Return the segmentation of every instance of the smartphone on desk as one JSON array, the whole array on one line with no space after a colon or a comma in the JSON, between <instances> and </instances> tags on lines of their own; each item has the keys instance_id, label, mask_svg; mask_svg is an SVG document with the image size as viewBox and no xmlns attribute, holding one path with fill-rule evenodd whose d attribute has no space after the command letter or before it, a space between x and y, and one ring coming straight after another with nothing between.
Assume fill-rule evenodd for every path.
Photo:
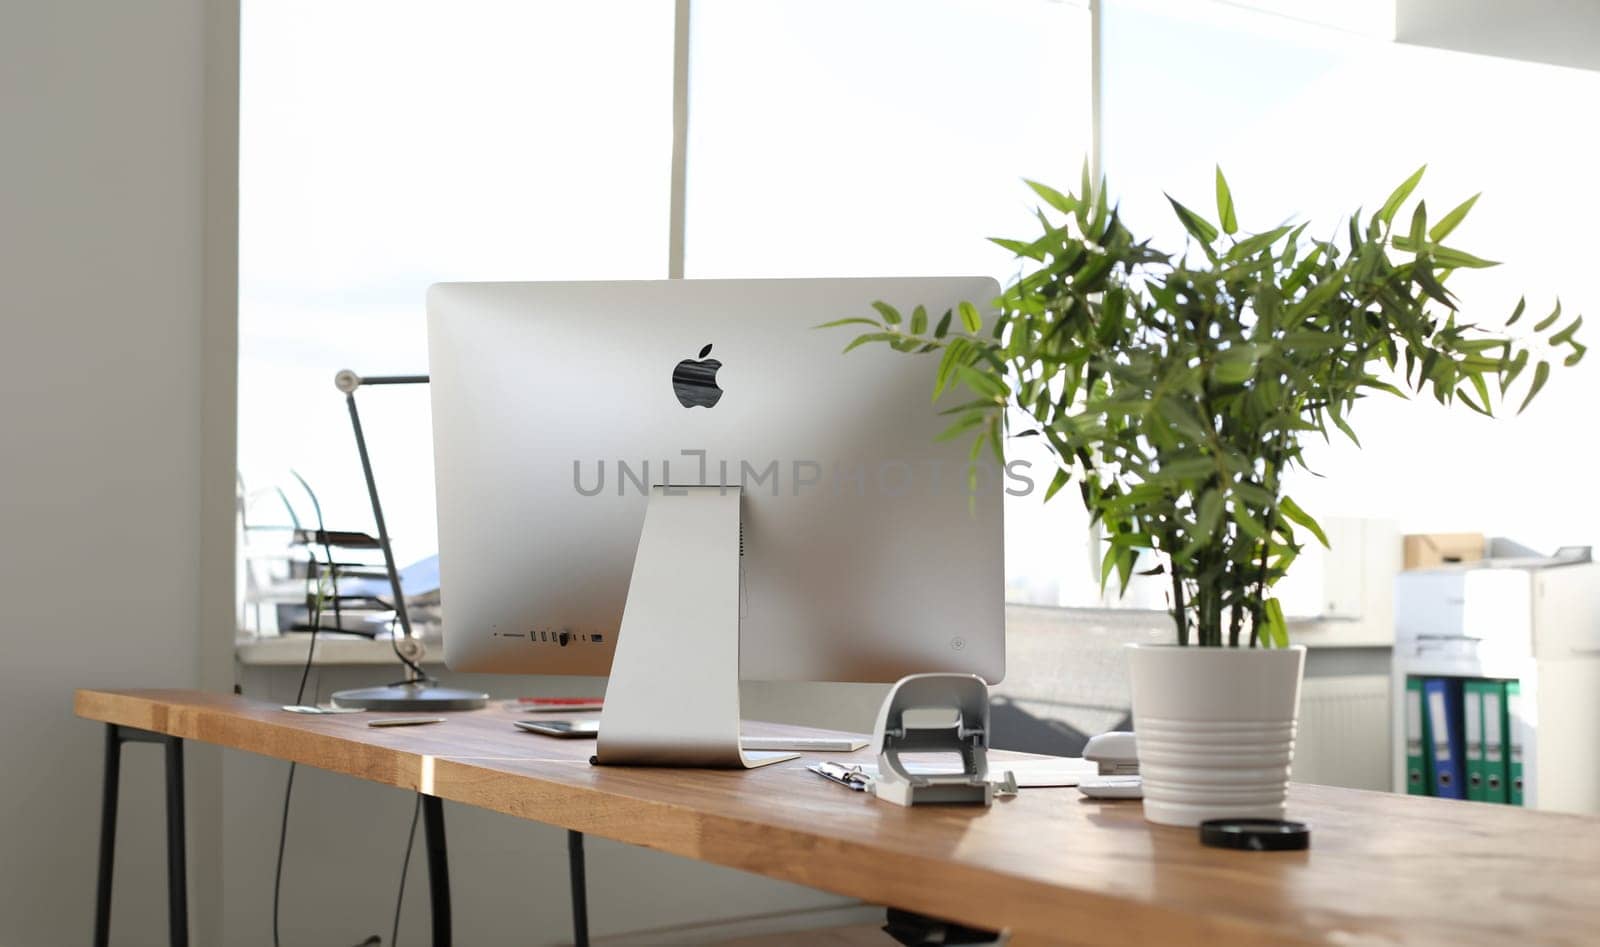
<instances>
[{"instance_id":1,"label":"smartphone on desk","mask_svg":"<svg viewBox=\"0 0 1600 947\"><path fill-rule=\"evenodd\" d=\"M597 737L599 726L599 720L568 721L564 720L518 720L514 722L517 727L525 731L553 737L571 739Z\"/></svg>"}]
</instances>

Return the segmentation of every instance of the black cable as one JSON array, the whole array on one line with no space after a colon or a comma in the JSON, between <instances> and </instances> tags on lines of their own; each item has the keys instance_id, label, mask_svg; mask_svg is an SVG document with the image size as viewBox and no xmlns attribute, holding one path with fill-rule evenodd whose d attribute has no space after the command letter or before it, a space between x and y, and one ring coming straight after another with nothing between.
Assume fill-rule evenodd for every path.
<instances>
[{"instance_id":1,"label":"black cable","mask_svg":"<svg viewBox=\"0 0 1600 947\"><path fill-rule=\"evenodd\" d=\"M286 785L280 827L280 835L277 854L273 894L272 927L272 936L274 947L280 947L279 925L279 910L283 864L285 851L287 823L289 814L290 802L296 769L296 764L291 762Z\"/></svg>"},{"instance_id":2,"label":"black cable","mask_svg":"<svg viewBox=\"0 0 1600 947\"><path fill-rule=\"evenodd\" d=\"M390 947L395 947L397 939L409 862L413 848L415 835L422 805L422 793L417 793L416 799L405 851L394 913Z\"/></svg>"},{"instance_id":3,"label":"black cable","mask_svg":"<svg viewBox=\"0 0 1600 947\"><path fill-rule=\"evenodd\" d=\"M280 916L281 886L291 799L297 764L291 762L285 788L275 869L272 912L272 934L274 947L280 947ZM318 529L327 561L335 614L336 630L342 631L336 569L320 505L315 494L302 476L291 470L292 474L311 498L318 523ZM321 583L319 575L310 610L310 635L307 657L297 689L295 705L301 704L311 668L314 661L315 646L322 619L322 594ZM391 936L391 947L397 939L406 880L423 798L419 792L415 805L402 867ZM401 653L393 630L399 617L397 608L390 627L390 642L396 657L422 680L428 679L420 667ZM315 553L308 551L311 568L316 566ZM363 942L363 946L380 941L375 935Z\"/></svg>"},{"instance_id":4,"label":"black cable","mask_svg":"<svg viewBox=\"0 0 1600 947\"><path fill-rule=\"evenodd\" d=\"M275 866L272 913L272 941L275 947L280 946L280 918L281 886L286 845L288 819L297 764L291 762L286 783L280 823L280 833ZM319 577L310 608L310 634L307 657L298 686L294 703L301 704L314 660L315 646L321 625L323 596ZM396 938L405 885L422 799L418 793L402 868L391 942ZM312 498L318 521L319 531L324 539L324 550L329 562L329 578L333 589L337 623L337 577L332 565L332 554L326 543L327 532L323 523L320 506L304 480L295 474ZM381 943L381 938L373 934L360 947ZM314 552L307 552L312 566L316 564ZM395 644L396 654L407 664L416 667L400 655Z\"/></svg>"},{"instance_id":5,"label":"black cable","mask_svg":"<svg viewBox=\"0 0 1600 947\"><path fill-rule=\"evenodd\" d=\"M323 513L317 496L308 483L296 470L290 469L290 473L299 483L312 502L315 515L317 519L319 532L328 566L335 620L335 630L343 631L341 607L337 578L337 571L324 521Z\"/></svg>"},{"instance_id":6,"label":"black cable","mask_svg":"<svg viewBox=\"0 0 1600 947\"><path fill-rule=\"evenodd\" d=\"M280 833L275 868L272 913L272 930L274 947L280 947L279 922L282 874L286 846L287 826L296 767L295 763L291 762L286 783L280 826ZM314 658L314 651L321 618L321 591L319 582L317 593L313 598L310 610L311 628L307 657L303 668L294 703L299 706L302 702L305 689ZM315 553L308 553L313 561Z\"/></svg>"},{"instance_id":7,"label":"black cable","mask_svg":"<svg viewBox=\"0 0 1600 947\"><path fill-rule=\"evenodd\" d=\"M318 530L327 563L335 622L335 631L344 632L342 617L342 601L339 593L337 573L338 567L334 559L318 497L307 481L296 470L290 469L290 473L299 483L311 501L318 525ZM397 659L413 671L420 679L427 680L426 675L419 666L401 654L393 634L393 623L391 623L390 635L392 648ZM313 624L321 625L319 621Z\"/></svg>"},{"instance_id":8,"label":"black cable","mask_svg":"<svg viewBox=\"0 0 1600 947\"><path fill-rule=\"evenodd\" d=\"M303 667L294 703L298 706L302 703L304 693L308 678L314 659L314 651L321 620L321 592L319 579L317 591L313 597L309 611L310 623L310 636L307 657ZM309 554L311 564L315 564L314 553Z\"/></svg>"}]
</instances>

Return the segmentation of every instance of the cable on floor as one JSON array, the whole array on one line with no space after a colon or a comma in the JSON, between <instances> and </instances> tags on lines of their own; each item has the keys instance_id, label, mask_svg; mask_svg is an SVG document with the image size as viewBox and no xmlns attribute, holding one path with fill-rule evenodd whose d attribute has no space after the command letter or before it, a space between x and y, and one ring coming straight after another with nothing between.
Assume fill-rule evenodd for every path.
<instances>
[{"instance_id":1,"label":"cable on floor","mask_svg":"<svg viewBox=\"0 0 1600 947\"><path fill-rule=\"evenodd\" d=\"M422 793L417 793L404 856L395 906L391 936L390 947L397 945L398 931L409 863L414 844L414 840L423 800Z\"/></svg>"},{"instance_id":2,"label":"cable on floor","mask_svg":"<svg viewBox=\"0 0 1600 947\"><path fill-rule=\"evenodd\" d=\"M289 812L296 769L296 764L291 761L285 788L274 877L272 911L272 940L274 947L280 947L280 910L281 888ZM311 628L307 655L295 697L295 705L301 704L314 658L317 635L320 626L322 597L321 581L319 576L316 593L313 597L310 610Z\"/></svg>"}]
</instances>

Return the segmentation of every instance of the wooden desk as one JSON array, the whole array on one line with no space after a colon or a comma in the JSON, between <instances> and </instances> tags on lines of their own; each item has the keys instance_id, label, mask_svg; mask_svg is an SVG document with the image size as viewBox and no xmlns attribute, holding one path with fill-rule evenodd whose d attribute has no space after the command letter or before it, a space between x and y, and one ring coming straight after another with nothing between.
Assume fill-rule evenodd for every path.
<instances>
[{"instance_id":1,"label":"wooden desk","mask_svg":"<svg viewBox=\"0 0 1600 947\"><path fill-rule=\"evenodd\" d=\"M288 760L495 811L989 929L1010 930L1015 944L1451 944L1595 943L1600 934L1600 819L1301 784L1292 787L1290 815L1313 823L1310 852L1248 853L1201 847L1192 831L1146 824L1136 803L1087 801L1072 790L1030 789L989 809L966 807L900 808L826 782L793 762L744 772L591 767L589 742L553 740L515 731L508 722L519 714L493 707L423 728L369 729L363 716L300 716L259 701L188 691L78 691L75 710L81 717Z\"/></svg>"}]
</instances>

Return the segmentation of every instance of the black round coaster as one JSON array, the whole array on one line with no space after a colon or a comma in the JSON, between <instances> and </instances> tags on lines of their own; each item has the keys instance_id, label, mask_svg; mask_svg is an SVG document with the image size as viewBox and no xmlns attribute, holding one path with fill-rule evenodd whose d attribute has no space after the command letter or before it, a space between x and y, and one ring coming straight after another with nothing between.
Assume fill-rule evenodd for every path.
<instances>
[{"instance_id":1,"label":"black round coaster","mask_svg":"<svg viewBox=\"0 0 1600 947\"><path fill-rule=\"evenodd\" d=\"M1201 822L1199 828L1200 841L1206 846L1255 851L1305 850L1310 846L1310 828L1306 823L1271 819L1220 819Z\"/></svg>"}]
</instances>

